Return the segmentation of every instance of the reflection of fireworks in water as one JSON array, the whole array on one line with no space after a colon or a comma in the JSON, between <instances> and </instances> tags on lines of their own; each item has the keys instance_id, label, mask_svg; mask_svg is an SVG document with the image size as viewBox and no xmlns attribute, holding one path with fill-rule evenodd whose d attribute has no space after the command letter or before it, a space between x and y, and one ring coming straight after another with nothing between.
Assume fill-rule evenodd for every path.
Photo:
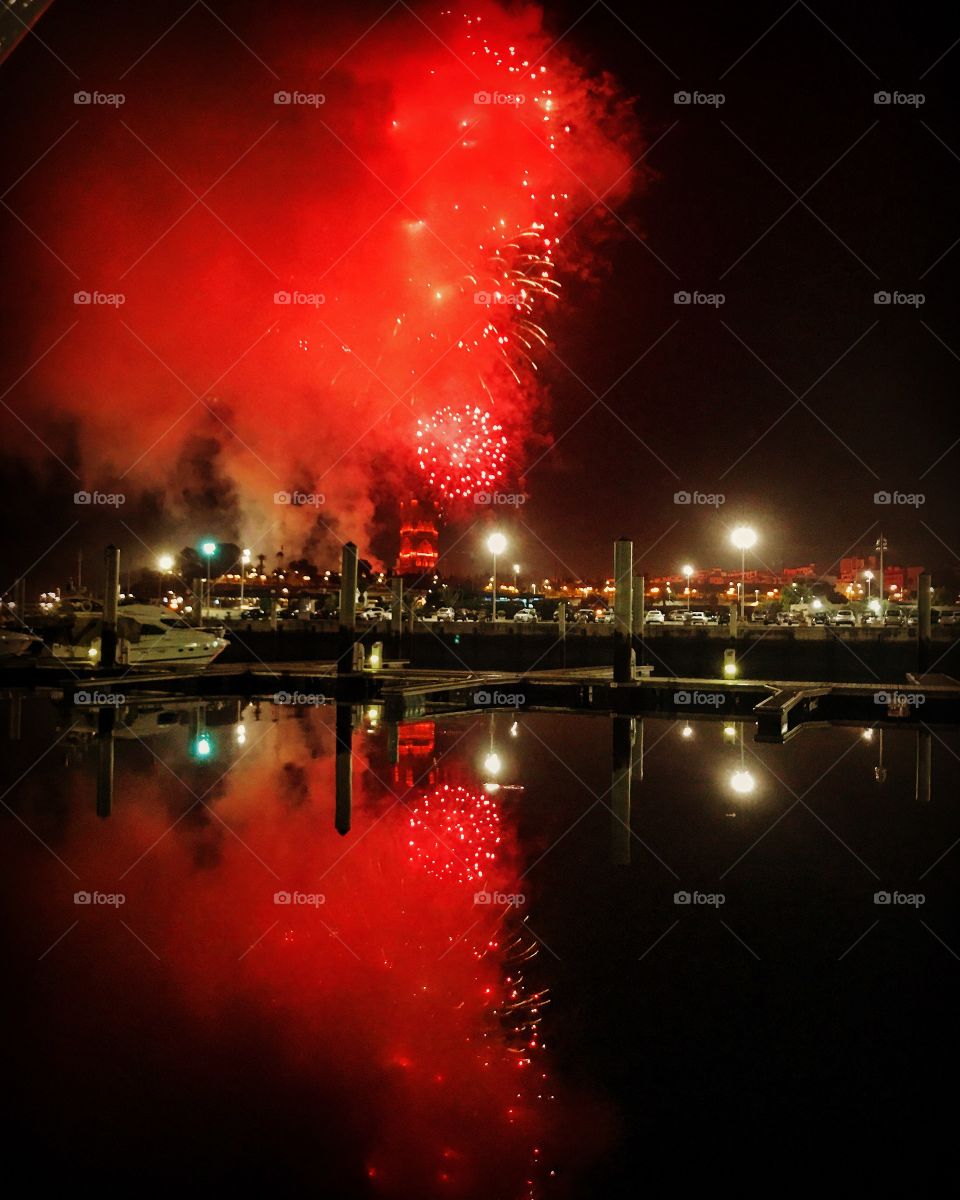
<instances>
[{"instance_id":1,"label":"reflection of fireworks in water","mask_svg":"<svg viewBox=\"0 0 960 1200\"><path fill-rule=\"evenodd\" d=\"M507 441L499 424L491 423L491 414L477 407L457 411L446 405L431 418L418 420L418 452L420 469L425 472L429 486L443 500L468 498L479 489L494 486L502 476Z\"/></svg>"},{"instance_id":2,"label":"reflection of fireworks in water","mask_svg":"<svg viewBox=\"0 0 960 1200\"><path fill-rule=\"evenodd\" d=\"M496 848L501 840L499 810L495 800L458 785L442 784L433 792L410 805L410 835L408 843L411 862L419 862L428 874L438 878L449 878L459 882L470 882L482 879L496 860Z\"/></svg>"}]
</instances>

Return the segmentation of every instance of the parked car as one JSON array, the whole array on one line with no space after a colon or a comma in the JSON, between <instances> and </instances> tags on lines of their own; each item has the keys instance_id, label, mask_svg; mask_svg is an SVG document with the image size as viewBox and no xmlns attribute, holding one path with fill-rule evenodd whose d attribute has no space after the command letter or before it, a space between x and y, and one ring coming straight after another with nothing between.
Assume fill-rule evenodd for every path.
<instances>
[{"instance_id":1,"label":"parked car","mask_svg":"<svg viewBox=\"0 0 960 1200\"><path fill-rule=\"evenodd\" d=\"M798 626L800 623L800 618L798 614L788 611L781 611L776 613L775 621L777 625L784 626Z\"/></svg>"},{"instance_id":2,"label":"parked car","mask_svg":"<svg viewBox=\"0 0 960 1200\"><path fill-rule=\"evenodd\" d=\"M582 624L595 622L595 615L592 609L581 608L577 612L575 618L575 623L580 623Z\"/></svg>"},{"instance_id":3,"label":"parked car","mask_svg":"<svg viewBox=\"0 0 960 1200\"><path fill-rule=\"evenodd\" d=\"M657 609L653 609L645 614L645 623L654 624L662 624L666 621L663 612Z\"/></svg>"},{"instance_id":4,"label":"parked car","mask_svg":"<svg viewBox=\"0 0 960 1200\"><path fill-rule=\"evenodd\" d=\"M751 610L749 619L751 623L767 623L767 612L763 608L757 607Z\"/></svg>"},{"instance_id":5,"label":"parked car","mask_svg":"<svg viewBox=\"0 0 960 1200\"><path fill-rule=\"evenodd\" d=\"M883 617L883 622L884 626L893 627L902 627L906 625L906 616L902 610L895 608L888 608Z\"/></svg>"},{"instance_id":6,"label":"parked car","mask_svg":"<svg viewBox=\"0 0 960 1200\"><path fill-rule=\"evenodd\" d=\"M833 615L833 625L840 627L856 627L856 618L852 609L848 608L839 608Z\"/></svg>"},{"instance_id":7,"label":"parked car","mask_svg":"<svg viewBox=\"0 0 960 1200\"><path fill-rule=\"evenodd\" d=\"M371 607L360 611L358 615L359 619L370 623L374 623L385 620L389 620L391 616L389 610L385 610L377 607Z\"/></svg>"},{"instance_id":8,"label":"parked car","mask_svg":"<svg viewBox=\"0 0 960 1200\"><path fill-rule=\"evenodd\" d=\"M687 612L684 616L684 623L690 625L707 625L707 619L706 614L701 610Z\"/></svg>"},{"instance_id":9,"label":"parked car","mask_svg":"<svg viewBox=\"0 0 960 1200\"><path fill-rule=\"evenodd\" d=\"M438 609L435 615L437 621L452 621L456 620L456 614L454 608L451 606L445 606Z\"/></svg>"},{"instance_id":10,"label":"parked car","mask_svg":"<svg viewBox=\"0 0 960 1200\"><path fill-rule=\"evenodd\" d=\"M528 624L537 623L539 619L538 615L535 610L528 608L523 608L514 613L514 622L524 624Z\"/></svg>"},{"instance_id":11,"label":"parked car","mask_svg":"<svg viewBox=\"0 0 960 1200\"><path fill-rule=\"evenodd\" d=\"M599 611L596 615L596 622L600 624L612 624L614 621L614 613L612 609Z\"/></svg>"}]
</instances>

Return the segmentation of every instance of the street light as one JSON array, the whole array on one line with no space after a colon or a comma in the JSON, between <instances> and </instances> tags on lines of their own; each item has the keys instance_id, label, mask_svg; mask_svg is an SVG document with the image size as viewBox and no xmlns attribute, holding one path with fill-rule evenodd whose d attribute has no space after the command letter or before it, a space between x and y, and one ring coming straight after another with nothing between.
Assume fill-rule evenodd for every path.
<instances>
[{"instance_id":1,"label":"street light","mask_svg":"<svg viewBox=\"0 0 960 1200\"><path fill-rule=\"evenodd\" d=\"M733 545L741 550L740 616L740 620L744 621L745 581L745 558L746 550L752 548L757 540L757 534L752 528L745 526L738 526L732 531L731 540Z\"/></svg>"},{"instance_id":2,"label":"street light","mask_svg":"<svg viewBox=\"0 0 960 1200\"><path fill-rule=\"evenodd\" d=\"M503 553L507 546L507 539L501 532L494 532L489 535L486 544L487 550L491 553L493 560L492 593L492 619L494 623L497 618L496 606L497 600L497 587L496 566L497 556Z\"/></svg>"},{"instance_id":3,"label":"street light","mask_svg":"<svg viewBox=\"0 0 960 1200\"><path fill-rule=\"evenodd\" d=\"M690 565L684 565L681 570L686 580L687 609L690 610L690 581L694 573L694 568Z\"/></svg>"},{"instance_id":4,"label":"street light","mask_svg":"<svg viewBox=\"0 0 960 1200\"><path fill-rule=\"evenodd\" d=\"M867 585L867 591L868 607L870 602L872 581L874 577L872 570L867 570L863 572Z\"/></svg>"},{"instance_id":5,"label":"street light","mask_svg":"<svg viewBox=\"0 0 960 1200\"><path fill-rule=\"evenodd\" d=\"M241 554L241 571L240 594L240 615L242 618L243 612L244 588L246 570L246 566L250 563L252 555L250 549L244 548Z\"/></svg>"},{"instance_id":6,"label":"street light","mask_svg":"<svg viewBox=\"0 0 960 1200\"><path fill-rule=\"evenodd\" d=\"M163 592L164 576L172 570L174 566L174 559L172 555L168 554L159 555L157 562L157 566L160 574L159 584L160 598L161 605L163 598Z\"/></svg>"},{"instance_id":7,"label":"street light","mask_svg":"<svg viewBox=\"0 0 960 1200\"><path fill-rule=\"evenodd\" d=\"M519 588L518 579L520 567L519 563L514 563L513 565L515 593L519 596Z\"/></svg>"},{"instance_id":8,"label":"street light","mask_svg":"<svg viewBox=\"0 0 960 1200\"><path fill-rule=\"evenodd\" d=\"M209 541L205 541L201 546L201 551L207 560L207 604L208 608L212 607L212 582L210 577L211 559L217 551L217 546L215 542ZM201 605L200 618L202 624L203 616L203 597L201 591Z\"/></svg>"}]
</instances>

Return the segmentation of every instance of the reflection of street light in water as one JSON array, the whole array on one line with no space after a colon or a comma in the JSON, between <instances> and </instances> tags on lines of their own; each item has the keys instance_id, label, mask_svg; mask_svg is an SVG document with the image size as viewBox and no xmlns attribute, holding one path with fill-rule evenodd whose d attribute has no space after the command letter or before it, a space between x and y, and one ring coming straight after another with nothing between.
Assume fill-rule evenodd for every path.
<instances>
[{"instance_id":1,"label":"reflection of street light in water","mask_svg":"<svg viewBox=\"0 0 960 1200\"><path fill-rule=\"evenodd\" d=\"M692 727L688 722L680 729L681 736L686 739L692 738L694 732Z\"/></svg>"},{"instance_id":2,"label":"reflection of street light in water","mask_svg":"<svg viewBox=\"0 0 960 1200\"><path fill-rule=\"evenodd\" d=\"M743 736L743 725L741 724L739 732L740 756L740 767L731 774L729 782L731 788L738 796L746 796L752 794L756 787L756 778L745 766L745 750Z\"/></svg>"},{"instance_id":3,"label":"reflection of street light in water","mask_svg":"<svg viewBox=\"0 0 960 1200\"><path fill-rule=\"evenodd\" d=\"M503 765L500 757L496 750L495 743L495 715L491 710L490 717L490 730L489 749L484 759L483 764L484 769L489 777L495 777L500 774Z\"/></svg>"},{"instance_id":4,"label":"reflection of street light in water","mask_svg":"<svg viewBox=\"0 0 960 1200\"><path fill-rule=\"evenodd\" d=\"M874 767L873 771L875 782L882 784L886 781L888 773L883 761L883 752L884 748L883 741L883 728L877 729L878 757L877 763ZM863 731L863 738L868 741L873 741L873 729ZM867 737L868 732L871 736Z\"/></svg>"}]
</instances>

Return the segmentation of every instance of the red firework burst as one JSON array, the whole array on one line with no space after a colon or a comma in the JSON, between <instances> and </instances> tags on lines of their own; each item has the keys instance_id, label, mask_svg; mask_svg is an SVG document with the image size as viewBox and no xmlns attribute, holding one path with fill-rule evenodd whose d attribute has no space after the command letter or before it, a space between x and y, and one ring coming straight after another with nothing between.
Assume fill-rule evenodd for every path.
<instances>
[{"instance_id":1,"label":"red firework burst","mask_svg":"<svg viewBox=\"0 0 960 1200\"><path fill-rule=\"evenodd\" d=\"M418 420L417 451L420 470L425 473L428 486L442 501L453 502L471 497L476 493L493 487L503 475L506 453L507 439L500 425L494 422L490 413L476 406L459 409L445 405L433 417Z\"/></svg>"}]
</instances>

